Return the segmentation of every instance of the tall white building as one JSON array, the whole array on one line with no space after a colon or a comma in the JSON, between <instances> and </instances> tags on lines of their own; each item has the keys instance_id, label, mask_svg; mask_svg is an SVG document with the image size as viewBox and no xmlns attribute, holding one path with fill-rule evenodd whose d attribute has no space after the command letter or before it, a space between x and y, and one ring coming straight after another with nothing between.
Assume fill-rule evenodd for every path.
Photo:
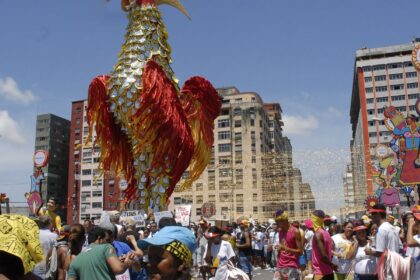
<instances>
[{"instance_id":1,"label":"tall white building","mask_svg":"<svg viewBox=\"0 0 420 280\"><path fill-rule=\"evenodd\" d=\"M291 146L289 140L282 136L281 106L277 103L265 104L259 95L254 92L241 92L235 87L217 89L223 100L221 114L215 121L214 136L215 137L211 161L201 177L193 184L192 189L184 192L174 192L171 199L170 210L181 204L192 204L192 219L196 220L202 215L201 210L203 203L208 202L215 204L216 212L214 219L222 219L235 220L240 217L245 217L264 220L273 217L274 213L280 206L293 207L293 186L290 180L291 152ZM281 171L285 176L280 176Z\"/></svg>"},{"instance_id":2,"label":"tall white building","mask_svg":"<svg viewBox=\"0 0 420 280\"><path fill-rule=\"evenodd\" d=\"M391 134L384 124L384 106L393 106L405 115L415 112L415 103L420 96L419 86L420 80L420 74L412 65L412 52L416 44L420 43L420 39L416 38L411 43L375 48L365 48L357 50L355 61L352 94L350 112L352 128L352 138L351 145L353 178L355 193L355 206L359 211L363 209L363 205L367 195L373 194L377 187L374 179L372 166L378 161L375 151L378 144L388 144L391 140Z\"/></svg>"}]
</instances>

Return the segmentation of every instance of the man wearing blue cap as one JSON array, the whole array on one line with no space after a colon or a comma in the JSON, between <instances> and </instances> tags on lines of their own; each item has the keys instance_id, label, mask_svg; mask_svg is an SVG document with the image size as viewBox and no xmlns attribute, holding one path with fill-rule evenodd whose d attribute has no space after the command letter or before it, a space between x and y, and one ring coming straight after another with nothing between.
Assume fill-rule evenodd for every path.
<instances>
[{"instance_id":1,"label":"man wearing blue cap","mask_svg":"<svg viewBox=\"0 0 420 280\"><path fill-rule=\"evenodd\" d=\"M168 280L189 279L189 269L192 264L192 257L193 253L196 249L196 242L194 234L187 228L176 226L166 226L158 232L151 238L138 241L138 246L142 249L148 251L149 263L148 261L147 269L151 279Z\"/></svg>"}]
</instances>

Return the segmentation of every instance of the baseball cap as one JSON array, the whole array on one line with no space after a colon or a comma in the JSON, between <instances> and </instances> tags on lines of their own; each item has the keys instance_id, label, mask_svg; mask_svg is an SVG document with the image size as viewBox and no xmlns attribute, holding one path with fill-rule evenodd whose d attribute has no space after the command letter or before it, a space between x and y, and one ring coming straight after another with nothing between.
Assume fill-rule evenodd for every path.
<instances>
[{"instance_id":1,"label":"baseball cap","mask_svg":"<svg viewBox=\"0 0 420 280\"><path fill-rule=\"evenodd\" d=\"M411 211L414 216L417 220L420 220L420 205L415 205L417 206L413 206L411 209Z\"/></svg>"},{"instance_id":2,"label":"baseball cap","mask_svg":"<svg viewBox=\"0 0 420 280\"><path fill-rule=\"evenodd\" d=\"M184 245L189 250L191 254L196 250L196 242L194 234L188 229L183 227L177 226L166 226L155 234L152 238L144 239L137 242L139 247L142 249L146 249L152 245L160 246L169 244L174 241L178 241Z\"/></svg>"},{"instance_id":3,"label":"baseball cap","mask_svg":"<svg viewBox=\"0 0 420 280\"><path fill-rule=\"evenodd\" d=\"M314 215L320 218L325 218L326 216L324 212L325 211L319 210L315 210L314 212L313 210L313 215Z\"/></svg>"}]
</instances>

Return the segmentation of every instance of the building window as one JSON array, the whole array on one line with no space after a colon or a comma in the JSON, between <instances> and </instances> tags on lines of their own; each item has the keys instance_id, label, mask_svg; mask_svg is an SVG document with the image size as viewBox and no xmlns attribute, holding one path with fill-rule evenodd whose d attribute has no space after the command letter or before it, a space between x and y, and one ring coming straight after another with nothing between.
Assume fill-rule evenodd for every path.
<instances>
[{"instance_id":1,"label":"building window","mask_svg":"<svg viewBox=\"0 0 420 280\"><path fill-rule=\"evenodd\" d=\"M240 109L242 108L234 108L233 113L235 115L241 115L242 110Z\"/></svg>"},{"instance_id":2,"label":"building window","mask_svg":"<svg viewBox=\"0 0 420 280\"><path fill-rule=\"evenodd\" d=\"M398 95L396 96L391 96L392 101L405 100L405 95Z\"/></svg>"},{"instance_id":3,"label":"building window","mask_svg":"<svg viewBox=\"0 0 420 280\"><path fill-rule=\"evenodd\" d=\"M376 137L377 135L377 133L375 132L370 132L369 135L369 137Z\"/></svg>"},{"instance_id":4,"label":"building window","mask_svg":"<svg viewBox=\"0 0 420 280\"><path fill-rule=\"evenodd\" d=\"M384 92L388 90L387 86L379 86L375 87L376 92Z\"/></svg>"},{"instance_id":5,"label":"building window","mask_svg":"<svg viewBox=\"0 0 420 280\"><path fill-rule=\"evenodd\" d=\"M254 206L253 208L253 212L256 213L258 212L258 206Z\"/></svg>"},{"instance_id":6,"label":"building window","mask_svg":"<svg viewBox=\"0 0 420 280\"><path fill-rule=\"evenodd\" d=\"M202 191L203 189L203 183L196 183L196 190L198 191Z\"/></svg>"},{"instance_id":7,"label":"building window","mask_svg":"<svg viewBox=\"0 0 420 280\"><path fill-rule=\"evenodd\" d=\"M91 169L83 169L82 171L82 175L91 175L92 171Z\"/></svg>"},{"instance_id":8,"label":"building window","mask_svg":"<svg viewBox=\"0 0 420 280\"><path fill-rule=\"evenodd\" d=\"M229 131L219 131L218 134L218 140L231 139L231 132Z\"/></svg>"},{"instance_id":9,"label":"building window","mask_svg":"<svg viewBox=\"0 0 420 280\"><path fill-rule=\"evenodd\" d=\"M401 79L403 78L403 74L401 73L397 74L390 74L389 76L390 80L394 80Z\"/></svg>"},{"instance_id":10,"label":"building window","mask_svg":"<svg viewBox=\"0 0 420 280\"><path fill-rule=\"evenodd\" d=\"M382 108L380 108L377 110L378 114L382 114L384 111L384 109Z\"/></svg>"},{"instance_id":11,"label":"building window","mask_svg":"<svg viewBox=\"0 0 420 280\"><path fill-rule=\"evenodd\" d=\"M221 119L219 120L218 121L218 128L221 128L230 127L230 120L228 119Z\"/></svg>"},{"instance_id":12,"label":"building window","mask_svg":"<svg viewBox=\"0 0 420 280\"><path fill-rule=\"evenodd\" d=\"M232 169L230 168L220 168L219 171L219 177L228 177L232 176Z\"/></svg>"},{"instance_id":13,"label":"building window","mask_svg":"<svg viewBox=\"0 0 420 280\"><path fill-rule=\"evenodd\" d=\"M243 214L244 210L244 208L242 207L236 207L236 212L239 214Z\"/></svg>"},{"instance_id":14,"label":"building window","mask_svg":"<svg viewBox=\"0 0 420 280\"><path fill-rule=\"evenodd\" d=\"M241 125L242 121L240 120L235 120L234 125L236 128L241 127Z\"/></svg>"},{"instance_id":15,"label":"building window","mask_svg":"<svg viewBox=\"0 0 420 280\"><path fill-rule=\"evenodd\" d=\"M377 102L387 102L388 101L388 97L378 97L377 100Z\"/></svg>"},{"instance_id":16,"label":"building window","mask_svg":"<svg viewBox=\"0 0 420 280\"><path fill-rule=\"evenodd\" d=\"M242 144L236 144L235 147L235 152L241 152L242 150Z\"/></svg>"},{"instance_id":17,"label":"building window","mask_svg":"<svg viewBox=\"0 0 420 280\"><path fill-rule=\"evenodd\" d=\"M375 76L375 81L385 81L386 79L386 75L378 75L380 76Z\"/></svg>"},{"instance_id":18,"label":"building window","mask_svg":"<svg viewBox=\"0 0 420 280\"><path fill-rule=\"evenodd\" d=\"M392 85L390 86L391 90L403 90L404 88L404 84L399 84L397 85Z\"/></svg>"},{"instance_id":19,"label":"building window","mask_svg":"<svg viewBox=\"0 0 420 280\"><path fill-rule=\"evenodd\" d=\"M410 78L417 77L417 72L407 72L406 75L407 78Z\"/></svg>"},{"instance_id":20,"label":"building window","mask_svg":"<svg viewBox=\"0 0 420 280\"><path fill-rule=\"evenodd\" d=\"M196 203L198 204L202 204L203 202L203 196L201 195L197 195L196 198Z\"/></svg>"},{"instance_id":21,"label":"building window","mask_svg":"<svg viewBox=\"0 0 420 280\"><path fill-rule=\"evenodd\" d=\"M404 61L404 66L407 67L412 67L413 66L411 61L406 61L405 63Z\"/></svg>"},{"instance_id":22,"label":"building window","mask_svg":"<svg viewBox=\"0 0 420 280\"><path fill-rule=\"evenodd\" d=\"M86 187L91 186L91 180L82 180L82 187Z\"/></svg>"},{"instance_id":23,"label":"building window","mask_svg":"<svg viewBox=\"0 0 420 280\"><path fill-rule=\"evenodd\" d=\"M211 202L215 202L215 195L209 195L208 197L208 201Z\"/></svg>"},{"instance_id":24,"label":"building window","mask_svg":"<svg viewBox=\"0 0 420 280\"><path fill-rule=\"evenodd\" d=\"M219 164L231 164L231 157L221 156L223 157L219 157Z\"/></svg>"},{"instance_id":25,"label":"building window","mask_svg":"<svg viewBox=\"0 0 420 280\"><path fill-rule=\"evenodd\" d=\"M390 63L392 64L388 64L388 68L391 69L402 68L403 64L401 63Z\"/></svg>"},{"instance_id":26,"label":"building window","mask_svg":"<svg viewBox=\"0 0 420 280\"><path fill-rule=\"evenodd\" d=\"M93 197L102 197L102 191L93 191L92 194Z\"/></svg>"},{"instance_id":27,"label":"building window","mask_svg":"<svg viewBox=\"0 0 420 280\"><path fill-rule=\"evenodd\" d=\"M372 67L370 66L363 66L362 68L364 72L371 71L372 71Z\"/></svg>"},{"instance_id":28,"label":"building window","mask_svg":"<svg viewBox=\"0 0 420 280\"><path fill-rule=\"evenodd\" d=\"M232 200L232 194L228 193L220 193L219 196L219 200L222 202L231 202Z\"/></svg>"},{"instance_id":29,"label":"building window","mask_svg":"<svg viewBox=\"0 0 420 280\"><path fill-rule=\"evenodd\" d=\"M418 93L416 94L409 94L408 97L410 99L416 99L420 98L420 94Z\"/></svg>"},{"instance_id":30,"label":"building window","mask_svg":"<svg viewBox=\"0 0 420 280\"><path fill-rule=\"evenodd\" d=\"M373 92L373 88L371 87L367 87L369 88L365 88L365 92L368 93L372 93Z\"/></svg>"},{"instance_id":31,"label":"building window","mask_svg":"<svg viewBox=\"0 0 420 280\"><path fill-rule=\"evenodd\" d=\"M174 197L174 205L178 205L182 204L182 198L180 197Z\"/></svg>"},{"instance_id":32,"label":"building window","mask_svg":"<svg viewBox=\"0 0 420 280\"><path fill-rule=\"evenodd\" d=\"M230 143L228 144L219 144L218 147L218 151L221 152L231 152L231 145Z\"/></svg>"},{"instance_id":33,"label":"building window","mask_svg":"<svg viewBox=\"0 0 420 280\"><path fill-rule=\"evenodd\" d=\"M92 204L92 208L102 208L102 202L93 202Z\"/></svg>"},{"instance_id":34,"label":"building window","mask_svg":"<svg viewBox=\"0 0 420 280\"><path fill-rule=\"evenodd\" d=\"M415 83L408 83L407 86L408 89L417 88L418 88L418 83L417 82Z\"/></svg>"},{"instance_id":35,"label":"building window","mask_svg":"<svg viewBox=\"0 0 420 280\"><path fill-rule=\"evenodd\" d=\"M379 65L374 65L373 68L374 71L381 70L385 70L386 68L387 67L383 64Z\"/></svg>"},{"instance_id":36,"label":"building window","mask_svg":"<svg viewBox=\"0 0 420 280\"><path fill-rule=\"evenodd\" d=\"M243 202L244 200L243 194L236 194L236 202Z\"/></svg>"},{"instance_id":37,"label":"building window","mask_svg":"<svg viewBox=\"0 0 420 280\"><path fill-rule=\"evenodd\" d=\"M202 215L202 209L200 208L196 208L196 216L198 216Z\"/></svg>"},{"instance_id":38,"label":"building window","mask_svg":"<svg viewBox=\"0 0 420 280\"><path fill-rule=\"evenodd\" d=\"M253 196L253 200L254 202L258 200L258 194L254 193Z\"/></svg>"},{"instance_id":39,"label":"building window","mask_svg":"<svg viewBox=\"0 0 420 280\"><path fill-rule=\"evenodd\" d=\"M365 78L365 82L372 82L372 77L365 77L364 80Z\"/></svg>"}]
</instances>

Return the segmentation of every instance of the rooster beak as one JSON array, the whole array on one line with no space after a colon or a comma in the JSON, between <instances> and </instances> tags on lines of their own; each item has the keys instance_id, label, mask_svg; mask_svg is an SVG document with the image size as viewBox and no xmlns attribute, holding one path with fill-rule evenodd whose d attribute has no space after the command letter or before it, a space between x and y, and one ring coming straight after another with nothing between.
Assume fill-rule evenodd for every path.
<instances>
[{"instance_id":1,"label":"rooster beak","mask_svg":"<svg viewBox=\"0 0 420 280\"><path fill-rule=\"evenodd\" d=\"M121 7L124 12L128 12L130 5L130 1L128 0L121 0Z\"/></svg>"},{"instance_id":2,"label":"rooster beak","mask_svg":"<svg viewBox=\"0 0 420 280\"><path fill-rule=\"evenodd\" d=\"M192 19L191 18L187 11L179 1L180 0L156 0L156 3L157 5L166 4L176 8L182 12L188 19Z\"/></svg>"}]
</instances>

